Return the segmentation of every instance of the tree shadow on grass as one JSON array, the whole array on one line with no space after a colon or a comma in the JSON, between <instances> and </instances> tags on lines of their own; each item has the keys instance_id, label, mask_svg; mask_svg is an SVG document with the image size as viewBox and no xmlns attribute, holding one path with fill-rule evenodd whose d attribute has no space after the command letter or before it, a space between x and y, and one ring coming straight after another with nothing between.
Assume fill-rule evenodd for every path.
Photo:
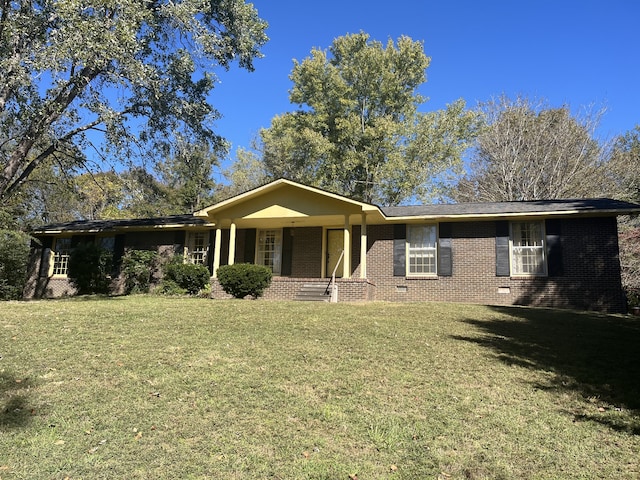
<instances>
[{"instance_id":1,"label":"tree shadow on grass","mask_svg":"<svg viewBox=\"0 0 640 480\"><path fill-rule=\"evenodd\" d=\"M29 379L21 379L9 372L0 372L0 431L24 427L30 422L33 416L33 410L30 404L27 392L33 385Z\"/></svg>"},{"instance_id":2,"label":"tree shadow on grass","mask_svg":"<svg viewBox=\"0 0 640 480\"><path fill-rule=\"evenodd\" d=\"M508 364L552 373L544 384L535 384L536 388L554 391L575 391L594 404L593 413L572 412L576 421L593 421L640 436L640 320L626 317L566 311L509 307L490 307L495 311L505 315L491 320L469 319L465 321L482 332L479 336L455 336L456 339L475 343L494 351L499 359Z\"/></svg>"}]
</instances>

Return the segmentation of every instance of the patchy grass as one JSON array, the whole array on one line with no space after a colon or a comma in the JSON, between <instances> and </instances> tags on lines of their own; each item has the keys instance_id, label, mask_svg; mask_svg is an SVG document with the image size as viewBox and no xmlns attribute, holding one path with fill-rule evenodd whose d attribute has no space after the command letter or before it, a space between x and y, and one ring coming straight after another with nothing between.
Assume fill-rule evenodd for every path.
<instances>
[{"instance_id":1,"label":"patchy grass","mask_svg":"<svg viewBox=\"0 0 640 480\"><path fill-rule=\"evenodd\" d=\"M175 479L225 478L322 479L440 478L447 479L640 478L640 321L626 317L532 309L443 304L400 304L378 303L360 305L254 301L221 301L136 296L108 299L83 299L0 303L0 479Z\"/></svg>"}]
</instances>

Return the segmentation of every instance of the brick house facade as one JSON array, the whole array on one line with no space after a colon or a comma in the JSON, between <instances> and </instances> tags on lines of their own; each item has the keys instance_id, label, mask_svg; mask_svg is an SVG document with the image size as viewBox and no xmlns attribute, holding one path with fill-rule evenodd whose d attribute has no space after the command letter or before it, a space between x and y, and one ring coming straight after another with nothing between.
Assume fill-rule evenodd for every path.
<instances>
[{"instance_id":1,"label":"brick house facade","mask_svg":"<svg viewBox=\"0 0 640 480\"><path fill-rule=\"evenodd\" d=\"M293 299L307 283L327 284L335 270L339 301L445 301L505 305L525 305L624 312L627 305L621 287L616 215L640 213L640 206L606 199L392 207L381 208L285 180L280 180L189 215L139 220L81 221L43 227L32 234L40 241L33 243L29 279L25 293L26 298L70 296L75 291L61 269L69 249L78 241L100 241L111 247L116 261L129 249L157 250L166 259L178 253L188 260L207 264L212 274L212 298L226 298L215 277L219 265L244 262L266 264L274 268L274 280L263 296L268 299ZM122 283L115 271L114 290L121 290ZM342 261L336 258L344 250Z\"/></svg>"}]
</instances>

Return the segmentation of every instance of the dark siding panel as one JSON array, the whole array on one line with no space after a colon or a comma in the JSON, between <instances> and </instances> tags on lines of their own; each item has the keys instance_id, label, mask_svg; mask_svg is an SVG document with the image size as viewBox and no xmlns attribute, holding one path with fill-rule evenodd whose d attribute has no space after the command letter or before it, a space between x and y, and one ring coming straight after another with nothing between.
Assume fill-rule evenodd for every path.
<instances>
[{"instance_id":1,"label":"dark siding panel","mask_svg":"<svg viewBox=\"0 0 640 480\"><path fill-rule=\"evenodd\" d=\"M394 226L393 260L393 276L406 276L406 224L399 224Z\"/></svg>"},{"instance_id":2,"label":"dark siding panel","mask_svg":"<svg viewBox=\"0 0 640 480\"><path fill-rule=\"evenodd\" d=\"M221 231L221 248L220 265L227 265L228 263L229 249L230 229L226 229ZM214 236L215 239L215 232L213 232Z\"/></svg>"},{"instance_id":3,"label":"dark siding panel","mask_svg":"<svg viewBox=\"0 0 640 480\"><path fill-rule=\"evenodd\" d=\"M438 260L438 276L452 276L453 270L452 265L453 261L452 256L452 227L451 223L440 223L439 228Z\"/></svg>"},{"instance_id":4,"label":"dark siding panel","mask_svg":"<svg viewBox=\"0 0 640 480\"><path fill-rule=\"evenodd\" d=\"M496 224L496 276L510 276L509 242L509 221L498 221Z\"/></svg>"},{"instance_id":5,"label":"dark siding panel","mask_svg":"<svg viewBox=\"0 0 640 480\"><path fill-rule=\"evenodd\" d=\"M254 263L255 261L256 234L256 229L246 229L245 234L244 263Z\"/></svg>"},{"instance_id":6,"label":"dark siding panel","mask_svg":"<svg viewBox=\"0 0 640 480\"><path fill-rule=\"evenodd\" d=\"M183 254L184 252L184 247L186 239L186 231L182 230L180 230L175 232L174 243L174 254L179 255Z\"/></svg>"},{"instance_id":7,"label":"dark siding panel","mask_svg":"<svg viewBox=\"0 0 640 480\"><path fill-rule=\"evenodd\" d=\"M43 237L42 240L42 253L40 269L40 277L47 277L50 269L51 251L53 243L53 237Z\"/></svg>"},{"instance_id":8,"label":"dark siding panel","mask_svg":"<svg viewBox=\"0 0 640 480\"><path fill-rule=\"evenodd\" d=\"M545 223L547 250L548 275L551 277L562 276L564 272L563 266L561 232L561 219L548 219Z\"/></svg>"},{"instance_id":9,"label":"dark siding panel","mask_svg":"<svg viewBox=\"0 0 640 480\"><path fill-rule=\"evenodd\" d=\"M283 228L282 249L282 255L281 276L291 276L292 266L293 244L292 229L290 228Z\"/></svg>"}]
</instances>

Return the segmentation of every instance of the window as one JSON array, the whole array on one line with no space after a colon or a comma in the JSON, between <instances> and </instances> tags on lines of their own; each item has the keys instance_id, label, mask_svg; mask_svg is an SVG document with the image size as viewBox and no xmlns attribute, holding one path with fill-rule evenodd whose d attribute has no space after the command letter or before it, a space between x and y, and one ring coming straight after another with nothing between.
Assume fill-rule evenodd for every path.
<instances>
[{"instance_id":1,"label":"window","mask_svg":"<svg viewBox=\"0 0 640 480\"><path fill-rule=\"evenodd\" d=\"M544 228L542 222L513 222L511 225L511 262L513 275L546 275L545 247L544 242Z\"/></svg>"},{"instance_id":2,"label":"window","mask_svg":"<svg viewBox=\"0 0 640 480\"><path fill-rule=\"evenodd\" d=\"M115 248L115 237L113 236L106 236L104 237L97 237L95 242L99 247L112 253L114 252Z\"/></svg>"},{"instance_id":3,"label":"window","mask_svg":"<svg viewBox=\"0 0 640 480\"><path fill-rule=\"evenodd\" d=\"M51 275L67 275L68 271L68 265L71 247L71 238L56 238L52 253L53 257L52 268Z\"/></svg>"},{"instance_id":4,"label":"window","mask_svg":"<svg viewBox=\"0 0 640 480\"><path fill-rule=\"evenodd\" d=\"M188 232L186 255L186 259L190 263L202 265L206 265L208 250L208 232Z\"/></svg>"},{"instance_id":5,"label":"window","mask_svg":"<svg viewBox=\"0 0 640 480\"><path fill-rule=\"evenodd\" d=\"M282 241L282 229L271 229L269 230L258 230L256 250L256 264L270 267L275 275L280 275L281 271Z\"/></svg>"},{"instance_id":6,"label":"window","mask_svg":"<svg viewBox=\"0 0 640 480\"><path fill-rule=\"evenodd\" d=\"M436 268L437 262L437 229L435 225L409 225L407 228L407 240L406 244L407 252L407 275L412 276L416 276L435 275L437 272Z\"/></svg>"}]
</instances>

